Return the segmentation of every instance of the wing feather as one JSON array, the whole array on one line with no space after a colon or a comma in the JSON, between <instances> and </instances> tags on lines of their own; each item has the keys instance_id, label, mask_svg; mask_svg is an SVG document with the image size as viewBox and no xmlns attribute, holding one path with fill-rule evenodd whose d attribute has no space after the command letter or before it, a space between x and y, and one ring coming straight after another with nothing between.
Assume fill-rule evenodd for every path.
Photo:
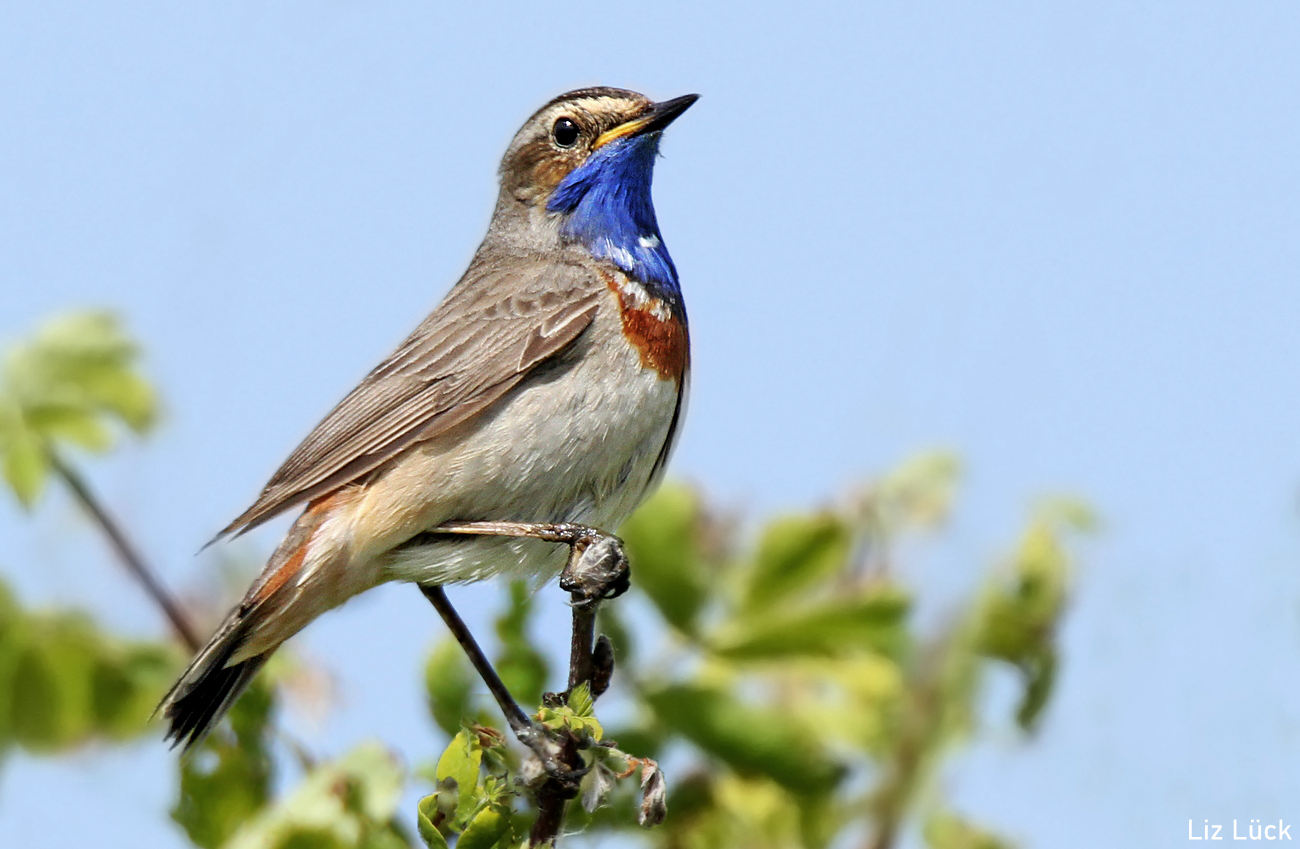
<instances>
[{"instance_id":1,"label":"wing feather","mask_svg":"<svg viewBox=\"0 0 1300 849\"><path fill-rule=\"evenodd\" d=\"M317 498L364 475L416 442L430 439L478 415L518 383L528 372L575 341L592 321L604 294L604 284L593 272L581 265L527 260L507 268L472 268L427 319L320 422L272 477L255 503L217 535L245 532L296 505Z\"/></svg>"}]
</instances>

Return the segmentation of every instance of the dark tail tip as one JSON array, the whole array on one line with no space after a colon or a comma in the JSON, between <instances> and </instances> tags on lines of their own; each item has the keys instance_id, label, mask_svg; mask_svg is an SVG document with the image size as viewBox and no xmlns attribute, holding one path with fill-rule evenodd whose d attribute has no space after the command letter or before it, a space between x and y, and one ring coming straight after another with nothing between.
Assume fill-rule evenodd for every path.
<instances>
[{"instance_id":1,"label":"dark tail tip","mask_svg":"<svg viewBox=\"0 0 1300 849\"><path fill-rule=\"evenodd\" d=\"M168 724L166 740L188 752L201 742L249 684L266 661L267 655L257 656L234 664L226 665L237 645L211 645L201 653L160 704L159 709Z\"/></svg>"}]
</instances>

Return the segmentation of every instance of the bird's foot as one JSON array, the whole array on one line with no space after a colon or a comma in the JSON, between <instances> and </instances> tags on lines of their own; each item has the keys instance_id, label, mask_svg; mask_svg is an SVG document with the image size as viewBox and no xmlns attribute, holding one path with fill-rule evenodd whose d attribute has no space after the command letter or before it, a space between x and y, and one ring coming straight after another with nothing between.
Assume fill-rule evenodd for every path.
<instances>
[{"instance_id":1,"label":"bird's foot","mask_svg":"<svg viewBox=\"0 0 1300 849\"><path fill-rule=\"evenodd\" d=\"M621 540L615 536L586 528L587 533L580 535L571 544L573 553L559 579L559 587L573 595L573 605L592 604L620 596L630 588L630 564Z\"/></svg>"}]
</instances>

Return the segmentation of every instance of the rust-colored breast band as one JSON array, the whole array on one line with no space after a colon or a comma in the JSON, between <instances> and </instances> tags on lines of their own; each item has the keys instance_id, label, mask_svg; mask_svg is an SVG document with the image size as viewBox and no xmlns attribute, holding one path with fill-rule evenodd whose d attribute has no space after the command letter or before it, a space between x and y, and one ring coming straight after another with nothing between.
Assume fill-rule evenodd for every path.
<instances>
[{"instance_id":1,"label":"rust-colored breast band","mask_svg":"<svg viewBox=\"0 0 1300 849\"><path fill-rule=\"evenodd\" d=\"M668 305L659 299L635 297L630 286L639 285L631 282L623 283L614 275L602 270L601 273L611 291L618 297L624 335L638 351L644 367L654 369L661 378L680 383L689 361L689 346L686 328L678 316L673 313Z\"/></svg>"}]
</instances>

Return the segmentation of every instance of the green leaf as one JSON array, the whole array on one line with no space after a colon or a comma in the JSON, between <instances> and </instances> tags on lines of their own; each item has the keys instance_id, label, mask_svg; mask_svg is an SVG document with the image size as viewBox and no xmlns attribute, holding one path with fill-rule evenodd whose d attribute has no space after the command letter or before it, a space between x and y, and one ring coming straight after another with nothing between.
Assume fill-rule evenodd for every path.
<instances>
[{"instance_id":1,"label":"green leaf","mask_svg":"<svg viewBox=\"0 0 1300 849\"><path fill-rule=\"evenodd\" d=\"M437 778L440 783L449 778L455 780L459 796L456 811L456 822L463 823L479 803L478 789L482 751L477 735L471 729L462 729L451 741L440 758L437 767Z\"/></svg>"},{"instance_id":2,"label":"green leaf","mask_svg":"<svg viewBox=\"0 0 1300 849\"><path fill-rule=\"evenodd\" d=\"M799 818L800 834L803 846L807 849L823 849L833 841L838 830L843 824L836 815L833 800L824 796L804 796L799 799Z\"/></svg>"},{"instance_id":3,"label":"green leaf","mask_svg":"<svg viewBox=\"0 0 1300 849\"><path fill-rule=\"evenodd\" d=\"M1057 623L1064 611L1070 576L1070 557L1061 538L1060 527L1051 519L1041 518L1032 523L1024 535L1012 563L1009 575L996 577L990 583L977 616L976 643L983 654L1020 666L1034 662L1053 641Z\"/></svg>"},{"instance_id":4,"label":"green leaf","mask_svg":"<svg viewBox=\"0 0 1300 849\"><path fill-rule=\"evenodd\" d=\"M126 740L149 731L149 721L156 706L173 679L178 667L177 653L169 647L142 644L121 650L115 647L105 648L96 659L92 677L92 705L95 724L99 732L113 739Z\"/></svg>"},{"instance_id":5,"label":"green leaf","mask_svg":"<svg viewBox=\"0 0 1300 849\"><path fill-rule=\"evenodd\" d=\"M1101 525L1101 519L1091 505L1082 499L1067 495L1057 495L1041 499L1034 510L1037 521L1059 532L1070 531L1086 534L1095 533Z\"/></svg>"},{"instance_id":6,"label":"green leaf","mask_svg":"<svg viewBox=\"0 0 1300 849\"><path fill-rule=\"evenodd\" d=\"M418 806L418 830L421 838L429 849L447 849L448 845L446 840L436 826L443 818L438 806L438 795L436 793L422 798Z\"/></svg>"},{"instance_id":7,"label":"green leaf","mask_svg":"<svg viewBox=\"0 0 1300 849\"><path fill-rule=\"evenodd\" d=\"M17 660L26 641L27 621L8 588L4 583L0 580L0 756L12 742L12 702L14 698L13 674Z\"/></svg>"},{"instance_id":8,"label":"green leaf","mask_svg":"<svg viewBox=\"0 0 1300 849\"><path fill-rule=\"evenodd\" d=\"M68 617L43 620L29 631L26 643L20 650L11 675L12 696L10 728L16 742L33 752L55 752L87 739L92 728L91 682L97 645L85 621Z\"/></svg>"},{"instance_id":9,"label":"green leaf","mask_svg":"<svg viewBox=\"0 0 1300 849\"><path fill-rule=\"evenodd\" d=\"M830 792L843 778L844 768L829 757L810 730L784 712L744 704L723 691L698 685L674 685L646 692L645 699L665 725L741 773L761 773L796 794L817 794Z\"/></svg>"},{"instance_id":10,"label":"green leaf","mask_svg":"<svg viewBox=\"0 0 1300 849\"><path fill-rule=\"evenodd\" d=\"M581 740L593 743L601 741L603 737L603 729L594 714L594 701L588 685L584 682L577 685L568 697L567 703L559 706L543 706L537 716L543 725L554 730L565 730L575 735Z\"/></svg>"},{"instance_id":11,"label":"green leaf","mask_svg":"<svg viewBox=\"0 0 1300 849\"><path fill-rule=\"evenodd\" d=\"M693 633L697 615L707 601L707 574L702 564L699 550L700 512L698 497L690 489L679 486L664 486L620 528L633 571L633 585L646 593L669 623L685 633Z\"/></svg>"},{"instance_id":12,"label":"green leaf","mask_svg":"<svg viewBox=\"0 0 1300 849\"><path fill-rule=\"evenodd\" d=\"M106 313L82 313L57 318L40 327L31 338L10 348L4 359L3 379L0 383L0 444L6 478L24 504L32 504L37 496L49 463L40 456L63 441L91 450L102 451L110 446L113 434L107 423L114 420L136 433L146 433L157 419L157 400L151 385L136 371L138 351L115 317Z\"/></svg>"},{"instance_id":13,"label":"green leaf","mask_svg":"<svg viewBox=\"0 0 1300 849\"><path fill-rule=\"evenodd\" d=\"M671 813L670 823L676 824L707 813L717 807L718 801L715 795L715 778L711 774L701 771L695 771L678 780L673 780L668 799L668 809Z\"/></svg>"},{"instance_id":14,"label":"green leaf","mask_svg":"<svg viewBox=\"0 0 1300 849\"><path fill-rule=\"evenodd\" d=\"M594 716L594 700L591 695L590 688L586 682L581 682L574 688L567 699L567 703L576 717L587 718Z\"/></svg>"},{"instance_id":15,"label":"green leaf","mask_svg":"<svg viewBox=\"0 0 1300 849\"><path fill-rule=\"evenodd\" d=\"M902 592L883 588L864 597L830 602L791 612L770 612L763 617L751 617L729 627L712 642L710 648L718 656L733 660L756 661L785 659L803 656L834 657L866 650L892 656L897 655L906 641L905 627L909 601Z\"/></svg>"},{"instance_id":16,"label":"green leaf","mask_svg":"<svg viewBox=\"0 0 1300 849\"><path fill-rule=\"evenodd\" d=\"M1017 722L1024 731L1033 731L1049 699L1055 683L1057 665L1055 649L1045 646L1038 654L1023 660L1019 664L1025 680L1025 688L1016 716Z\"/></svg>"},{"instance_id":17,"label":"green leaf","mask_svg":"<svg viewBox=\"0 0 1300 849\"><path fill-rule=\"evenodd\" d=\"M509 808L501 805L490 804L483 807L472 817L457 841L457 849L490 849L498 844L510 829L511 815Z\"/></svg>"},{"instance_id":18,"label":"green leaf","mask_svg":"<svg viewBox=\"0 0 1300 849\"><path fill-rule=\"evenodd\" d=\"M789 603L792 597L843 568L846 563L852 540L851 530L843 519L832 514L826 513L812 516L791 516L771 522L764 531L756 554L745 605L751 612L764 610L778 603Z\"/></svg>"},{"instance_id":19,"label":"green leaf","mask_svg":"<svg viewBox=\"0 0 1300 849\"><path fill-rule=\"evenodd\" d=\"M124 371L106 369L99 372L91 372L84 375L84 385L90 395L107 411L115 414L129 428L138 434L143 434L151 430L157 419L157 397L151 386L140 376Z\"/></svg>"},{"instance_id":20,"label":"green leaf","mask_svg":"<svg viewBox=\"0 0 1300 849\"><path fill-rule=\"evenodd\" d=\"M112 434L102 422L88 416L81 410L65 406L51 404L28 409L25 418L31 430L51 440L63 439L95 452L101 452L109 448L112 442Z\"/></svg>"},{"instance_id":21,"label":"green leaf","mask_svg":"<svg viewBox=\"0 0 1300 849\"><path fill-rule=\"evenodd\" d=\"M98 629L85 615L67 612L30 614L21 609L6 586L0 583L0 750L13 741L37 753L57 753L78 746L98 735L121 741L148 732L147 720L178 667L178 654L169 644L125 643Z\"/></svg>"},{"instance_id":22,"label":"green leaf","mask_svg":"<svg viewBox=\"0 0 1300 849\"><path fill-rule=\"evenodd\" d=\"M24 508L30 509L39 498L43 490L50 471L49 458L45 448L29 430L15 428L5 434L5 438L0 447L4 449L3 468L5 479Z\"/></svg>"},{"instance_id":23,"label":"green leaf","mask_svg":"<svg viewBox=\"0 0 1300 849\"><path fill-rule=\"evenodd\" d=\"M0 754L13 743L13 725L14 705L18 692L14 675L18 670L18 663L26 653L27 636L30 626L25 616L21 616L21 611L12 611L6 610L5 614L17 612L17 616L6 616L4 623L0 623Z\"/></svg>"}]
</instances>

